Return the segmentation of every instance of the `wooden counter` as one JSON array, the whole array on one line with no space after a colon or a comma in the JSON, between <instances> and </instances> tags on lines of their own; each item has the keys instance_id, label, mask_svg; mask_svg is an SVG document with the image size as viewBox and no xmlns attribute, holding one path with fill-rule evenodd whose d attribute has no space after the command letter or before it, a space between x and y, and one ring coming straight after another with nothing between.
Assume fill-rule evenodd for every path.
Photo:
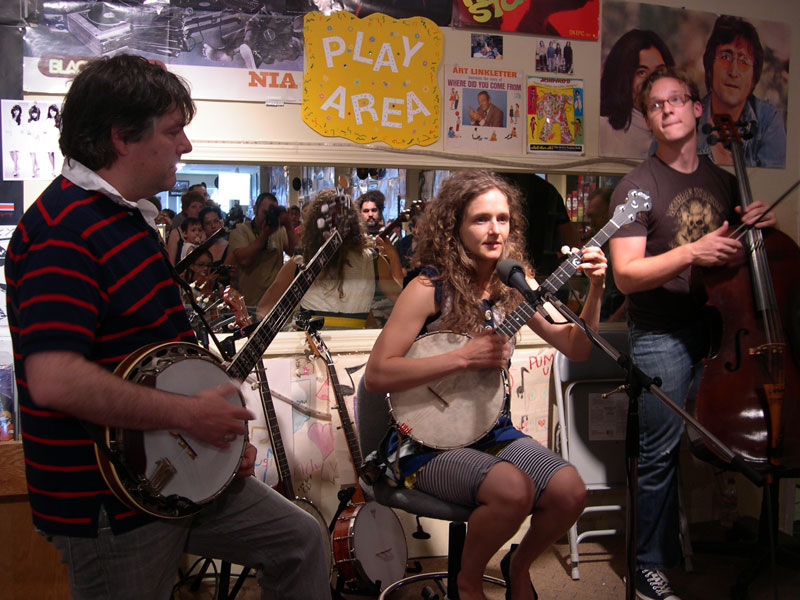
<instances>
[{"instance_id":1,"label":"wooden counter","mask_svg":"<svg viewBox=\"0 0 800 600\"><path fill-rule=\"evenodd\" d=\"M0 442L0 570L2 581L2 597L17 600L62 600L69 597L68 579L65 567L59 561L59 554L52 545L34 530L28 503L24 470L24 461L21 441Z\"/></svg>"}]
</instances>

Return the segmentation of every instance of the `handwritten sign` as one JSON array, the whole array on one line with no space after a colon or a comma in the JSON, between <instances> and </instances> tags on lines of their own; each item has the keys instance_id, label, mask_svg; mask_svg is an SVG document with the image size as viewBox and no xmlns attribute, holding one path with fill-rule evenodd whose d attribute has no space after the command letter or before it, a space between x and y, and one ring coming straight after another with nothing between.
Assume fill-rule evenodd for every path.
<instances>
[{"instance_id":1,"label":"handwritten sign","mask_svg":"<svg viewBox=\"0 0 800 600\"><path fill-rule=\"evenodd\" d=\"M308 61L303 84L302 118L308 126L324 136L340 136L359 143L382 141L397 149L415 145L428 145L439 139L440 96L436 73L442 57L442 35L440 29L430 20L420 17L399 20L377 13L360 20L350 13L341 11L327 16L314 12L306 15L304 25L305 48Z\"/></svg>"}]
</instances>

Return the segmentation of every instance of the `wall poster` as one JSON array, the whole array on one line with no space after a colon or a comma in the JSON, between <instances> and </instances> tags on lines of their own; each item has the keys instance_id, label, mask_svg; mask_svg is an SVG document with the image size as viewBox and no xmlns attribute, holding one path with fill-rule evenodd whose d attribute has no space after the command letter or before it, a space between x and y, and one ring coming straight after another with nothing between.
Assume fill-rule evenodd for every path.
<instances>
[{"instance_id":1,"label":"wall poster","mask_svg":"<svg viewBox=\"0 0 800 600\"><path fill-rule=\"evenodd\" d=\"M529 76L527 84L528 99L527 136L529 153L539 153L543 152L563 154L583 154L584 149L583 116L583 79L549 78L545 77Z\"/></svg>"},{"instance_id":2,"label":"wall poster","mask_svg":"<svg viewBox=\"0 0 800 600\"><path fill-rule=\"evenodd\" d=\"M447 65L445 69L443 96L447 99L443 112L443 125L445 132L444 147L445 151L464 151L481 154L495 153L521 154L525 111L521 73L510 69L504 69Z\"/></svg>"},{"instance_id":3,"label":"wall poster","mask_svg":"<svg viewBox=\"0 0 800 600\"><path fill-rule=\"evenodd\" d=\"M241 2L234 0L221 0L217 2L174 2L170 5L99 2L72 0L43 0L43 20L34 27L26 27L24 36L23 87L25 92L62 94L84 61L95 57L123 52L137 54L163 63L172 71L188 80L195 99L299 103L303 68L303 15L275 13L274 2Z\"/></svg>"},{"instance_id":4,"label":"wall poster","mask_svg":"<svg viewBox=\"0 0 800 600\"><path fill-rule=\"evenodd\" d=\"M600 0L492 0L453 0L452 26L457 28L478 29L486 29L535 34L566 38L593 40L598 40Z\"/></svg>"},{"instance_id":5,"label":"wall poster","mask_svg":"<svg viewBox=\"0 0 800 600\"><path fill-rule=\"evenodd\" d=\"M604 4L601 55L601 81L598 149L601 156L644 158L654 149L655 144L644 115L634 102L641 84L652 71L660 66L675 66L685 71L697 86L702 107L698 139L698 153L711 155L717 164L733 165L732 156L721 144L711 144L703 126L713 124L713 114L727 114L732 120L750 124L749 131L741 130L740 134L753 134L743 142L744 162L749 167L785 168L786 130L789 84L790 28L787 23L638 3L610 1Z\"/></svg>"},{"instance_id":6,"label":"wall poster","mask_svg":"<svg viewBox=\"0 0 800 600\"><path fill-rule=\"evenodd\" d=\"M2 155L3 179L8 180L52 179L60 172L63 159L58 145L60 118L60 101L54 103L8 99L1 99L0 104L2 112ZM14 206L0 201L0 213L14 211Z\"/></svg>"}]
</instances>

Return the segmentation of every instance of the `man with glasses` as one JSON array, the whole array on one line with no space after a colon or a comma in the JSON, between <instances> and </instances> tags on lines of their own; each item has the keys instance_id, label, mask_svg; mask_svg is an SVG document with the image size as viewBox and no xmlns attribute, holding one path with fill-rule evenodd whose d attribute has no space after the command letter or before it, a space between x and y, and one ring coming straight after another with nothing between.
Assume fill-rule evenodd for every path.
<instances>
[{"instance_id":1,"label":"man with glasses","mask_svg":"<svg viewBox=\"0 0 800 600\"><path fill-rule=\"evenodd\" d=\"M701 127L707 123L713 124L713 115L722 114L730 116L734 122L741 121L754 124L753 138L743 140L744 159L747 166L781 168L785 167L786 134L784 121L780 111L770 103L753 95L753 91L760 78L764 62L764 51L757 32L753 25L738 17L723 15L717 19L707 43L703 59L706 87L708 92L702 101ZM731 153L720 143L709 145L706 134L701 134L698 140L698 153L711 155L715 163L727 165L733 164Z\"/></svg>"},{"instance_id":2,"label":"man with glasses","mask_svg":"<svg viewBox=\"0 0 800 600\"><path fill-rule=\"evenodd\" d=\"M708 156L697 154L697 120L703 112L696 84L682 71L671 67L655 70L643 83L636 102L657 142L656 152L622 179L612 194L610 212L624 202L629 191L636 188L651 193L652 210L638 214L635 222L621 229L609 243L617 288L628 296L629 333L633 360L645 373L662 378L661 389L682 407L699 381L700 361L708 349L701 317L703 302L691 293L691 266L717 266L742 264L745 255L740 242L728 237L730 223L738 219L736 178L712 163ZM677 492L678 451L683 428L682 419L648 391L640 395L640 451L637 496L637 597L643 600L678 600L662 570L677 567L681 561ZM751 224L765 210L762 202L754 202L740 219ZM756 227L775 224L771 212Z\"/></svg>"}]
</instances>

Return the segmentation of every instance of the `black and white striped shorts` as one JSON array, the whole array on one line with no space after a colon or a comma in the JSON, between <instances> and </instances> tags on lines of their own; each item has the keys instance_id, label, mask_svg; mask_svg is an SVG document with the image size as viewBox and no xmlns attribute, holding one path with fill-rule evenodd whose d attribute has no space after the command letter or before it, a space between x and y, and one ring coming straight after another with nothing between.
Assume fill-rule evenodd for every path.
<instances>
[{"instance_id":1,"label":"black and white striped shorts","mask_svg":"<svg viewBox=\"0 0 800 600\"><path fill-rule=\"evenodd\" d=\"M496 456L470 447L445 451L438 455L417 472L415 487L420 490L446 501L466 506L478 506L476 498L479 486L492 466L503 461L509 462L530 476L536 488L534 508L554 473L563 467L570 465L564 459L530 438L520 438L505 446Z\"/></svg>"}]
</instances>

